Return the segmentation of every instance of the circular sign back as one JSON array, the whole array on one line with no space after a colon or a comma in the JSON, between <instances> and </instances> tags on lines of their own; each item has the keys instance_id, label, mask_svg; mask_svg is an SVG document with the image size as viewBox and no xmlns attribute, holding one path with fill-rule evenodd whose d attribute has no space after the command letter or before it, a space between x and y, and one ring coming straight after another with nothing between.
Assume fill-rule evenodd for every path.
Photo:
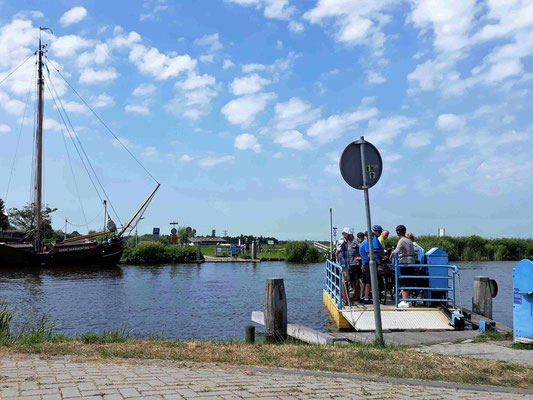
<instances>
[{"instance_id":1,"label":"circular sign back","mask_svg":"<svg viewBox=\"0 0 533 400\"><path fill-rule=\"evenodd\" d=\"M176 228L172 228L171 230L171 234L174 235L176 235L177 231L177 229Z\"/></svg>"},{"instance_id":2,"label":"circular sign back","mask_svg":"<svg viewBox=\"0 0 533 400\"><path fill-rule=\"evenodd\" d=\"M366 182L366 189L375 185L381 177L383 164L380 153L374 145L366 141L358 140L349 144L343 151L339 163L341 175L348 185L360 190L365 189L363 177L363 167L364 167ZM361 148L364 144L364 156L365 166L362 165Z\"/></svg>"}]
</instances>

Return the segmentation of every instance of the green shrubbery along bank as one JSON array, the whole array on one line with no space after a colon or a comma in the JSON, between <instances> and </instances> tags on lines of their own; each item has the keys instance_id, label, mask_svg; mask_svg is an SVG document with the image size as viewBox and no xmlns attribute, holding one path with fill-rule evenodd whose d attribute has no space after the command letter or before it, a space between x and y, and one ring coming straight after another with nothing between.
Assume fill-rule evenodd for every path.
<instances>
[{"instance_id":1,"label":"green shrubbery along bank","mask_svg":"<svg viewBox=\"0 0 533 400\"><path fill-rule=\"evenodd\" d=\"M495 261L510 260L533 259L533 239L506 238L492 239L488 239L473 235L468 237L447 237L425 236L416 237L416 242L427 251L434 247L438 247L444 250L449 256L449 261ZM386 247L395 246L399 238L392 237L386 240Z\"/></svg>"},{"instance_id":2,"label":"green shrubbery along bank","mask_svg":"<svg viewBox=\"0 0 533 400\"><path fill-rule=\"evenodd\" d=\"M313 246L305 242L301 241L295 242L287 242L285 247L286 261L292 262L303 263L314 263L325 260L325 255L321 253Z\"/></svg>"},{"instance_id":3,"label":"green shrubbery along bank","mask_svg":"<svg viewBox=\"0 0 533 400\"><path fill-rule=\"evenodd\" d=\"M137 248L125 248L122 260L128 264L143 263L158 263L181 262L188 262L196 260L196 247L190 246L183 247L175 245L166 245L160 242L140 242Z\"/></svg>"}]
</instances>

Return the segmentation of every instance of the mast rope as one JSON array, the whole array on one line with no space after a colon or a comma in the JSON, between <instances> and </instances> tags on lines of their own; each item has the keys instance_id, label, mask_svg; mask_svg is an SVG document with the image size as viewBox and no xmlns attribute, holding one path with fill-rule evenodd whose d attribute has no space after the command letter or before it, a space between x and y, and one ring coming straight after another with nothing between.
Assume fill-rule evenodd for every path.
<instances>
[{"instance_id":1,"label":"mast rope","mask_svg":"<svg viewBox=\"0 0 533 400\"><path fill-rule=\"evenodd\" d=\"M25 106L21 123L19 130L16 146L10 174L9 177L8 182L4 199L4 203L7 208L7 202L10 186L16 163L17 157L20 141L21 135L25 120L27 110L31 93L33 88L33 82L35 75L35 68L30 81L30 86L28 92Z\"/></svg>"},{"instance_id":2,"label":"mast rope","mask_svg":"<svg viewBox=\"0 0 533 400\"><path fill-rule=\"evenodd\" d=\"M68 159L71 172L75 186L78 197L79 203L80 205L87 230L89 230L89 225L87 222L87 220L80 194L77 182L68 149L67 142L65 138L65 134L63 130L63 126L64 125L60 124L61 131L64 144ZM57 109L58 115L60 115L59 109ZM49 86L47 84L47 88L50 90Z\"/></svg>"},{"instance_id":3,"label":"mast rope","mask_svg":"<svg viewBox=\"0 0 533 400\"><path fill-rule=\"evenodd\" d=\"M58 95L54 85L51 79L49 80L56 94L57 99L62 110L62 114L65 116L72 131L72 133L69 132L69 135L74 144L76 139L78 143L93 174L105 197L109 203L118 221L122 224L120 218L108 196L95 171L85 150L65 109L62 103L61 99ZM62 115L62 118L68 131L68 127ZM99 198L103 201L101 197Z\"/></svg>"},{"instance_id":4,"label":"mast rope","mask_svg":"<svg viewBox=\"0 0 533 400\"><path fill-rule=\"evenodd\" d=\"M55 67L51 61L49 61L61 77L80 99L89 109L102 124L109 132L141 167L154 181L155 183L160 184L156 179L144 166L134 155L123 143L108 126L99 116L94 110L81 96L69 82L61 73L58 68Z\"/></svg>"},{"instance_id":5,"label":"mast rope","mask_svg":"<svg viewBox=\"0 0 533 400\"><path fill-rule=\"evenodd\" d=\"M72 223L66 218L67 219L66 223L69 225L76 227L82 227L92 223L98 219L101 215L103 209L104 209L103 205L98 212L98 214L91 220L88 223L79 225L78 224L74 224Z\"/></svg>"},{"instance_id":6,"label":"mast rope","mask_svg":"<svg viewBox=\"0 0 533 400\"><path fill-rule=\"evenodd\" d=\"M0 85L4 82L21 67L32 57L37 53L33 53L14 69L5 77L0 81Z\"/></svg>"}]
</instances>

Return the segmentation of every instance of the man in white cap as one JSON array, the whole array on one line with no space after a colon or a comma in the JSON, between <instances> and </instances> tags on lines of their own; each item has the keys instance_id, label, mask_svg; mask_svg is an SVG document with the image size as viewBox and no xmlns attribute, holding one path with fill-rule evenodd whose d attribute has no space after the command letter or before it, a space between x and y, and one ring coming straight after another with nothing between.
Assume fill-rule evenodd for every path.
<instances>
[{"instance_id":1,"label":"man in white cap","mask_svg":"<svg viewBox=\"0 0 533 400\"><path fill-rule=\"evenodd\" d=\"M357 261L355 260L358 244L354 239L353 230L347 227L342 230L342 238L337 242L336 251L336 260L343 266L342 273L342 293L343 301L346 302L349 296L349 284L354 288L354 299L358 296L358 291L356 267Z\"/></svg>"}]
</instances>

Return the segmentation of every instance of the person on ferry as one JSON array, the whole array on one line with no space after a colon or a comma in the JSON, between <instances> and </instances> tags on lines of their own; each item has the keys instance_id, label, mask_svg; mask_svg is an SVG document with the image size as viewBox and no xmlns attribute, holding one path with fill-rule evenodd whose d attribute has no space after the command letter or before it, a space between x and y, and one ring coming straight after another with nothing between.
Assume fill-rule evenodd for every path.
<instances>
[{"instance_id":1,"label":"person on ferry","mask_svg":"<svg viewBox=\"0 0 533 400\"><path fill-rule=\"evenodd\" d=\"M372 228L373 236L373 240L372 242L376 261L378 265L381 264L382 260L386 259L384 247L380 241L381 235L383 230L381 226L379 225L374 225Z\"/></svg>"},{"instance_id":2,"label":"person on ferry","mask_svg":"<svg viewBox=\"0 0 533 400\"><path fill-rule=\"evenodd\" d=\"M341 262L342 268L342 280L347 284L342 286L342 293L343 301L346 302L349 295L349 284L354 288L354 297L351 298L352 302L357 294L358 288L356 272L356 266L357 262L355 258L357 250L357 243L354 239L353 230L349 228L344 228L342 232L343 238L339 239L336 249L336 260Z\"/></svg>"},{"instance_id":3,"label":"person on ferry","mask_svg":"<svg viewBox=\"0 0 533 400\"><path fill-rule=\"evenodd\" d=\"M378 239L380 242L383 248L385 248L385 240L388 239L389 235L389 231L387 230L383 230L383 231L379 237Z\"/></svg>"},{"instance_id":4,"label":"person on ferry","mask_svg":"<svg viewBox=\"0 0 533 400\"><path fill-rule=\"evenodd\" d=\"M398 264L414 264L416 261L413 243L410 239L406 237L406 228L403 224L396 227L396 232L400 239L399 240L396 247L391 255L391 261L395 255L398 255ZM417 269L416 267L405 267L400 269L401 275L416 275ZM410 278L400 278L399 283L400 287L405 287L410 285L414 280ZM410 302L402 300L397 307L406 308L410 307ZM409 290L401 290L401 295L403 299L408 299L409 295Z\"/></svg>"},{"instance_id":5,"label":"person on ferry","mask_svg":"<svg viewBox=\"0 0 533 400\"><path fill-rule=\"evenodd\" d=\"M415 254L418 254L420 248L423 252L424 250L420 245L415 242L415 237L413 233L410 232L406 235L413 243Z\"/></svg>"}]
</instances>

